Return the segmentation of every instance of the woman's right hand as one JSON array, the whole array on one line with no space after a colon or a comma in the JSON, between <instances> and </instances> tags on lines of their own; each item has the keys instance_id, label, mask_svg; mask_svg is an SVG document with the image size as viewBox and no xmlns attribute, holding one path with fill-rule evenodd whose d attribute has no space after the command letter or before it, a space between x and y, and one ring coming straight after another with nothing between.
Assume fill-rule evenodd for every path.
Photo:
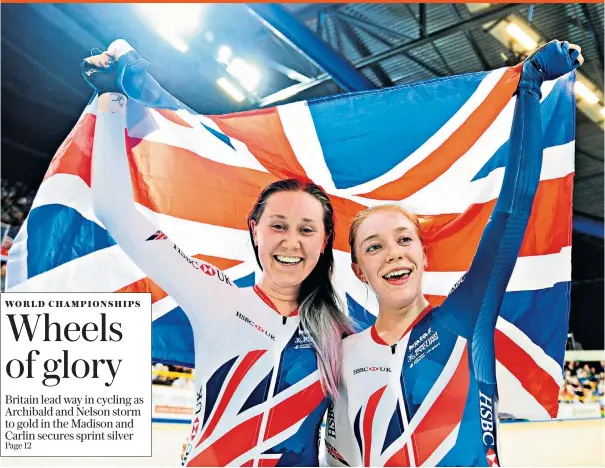
<instances>
[{"instance_id":1,"label":"woman's right hand","mask_svg":"<svg viewBox=\"0 0 605 468\"><path fill-rule=\"evenodd\" d=\"M109 68L112 61L111 57L107 51L100 54L91 56L84 59L86 62L98 68Z\"/></svg>"},{"instance_id":2,"label":"woman's right hand","mask_svg":"<svg viewBox=\"0 0 605 468\"><path fill-rule=\"evenodd\" d=\"M100 54L91 56L84 59L81 66L83 77L96 92L100 95L107 92L124 93L117 81L118 81L118 71L117 60L123 55L134 50L129 43L122 39L118 39L109 46L108 50Z\"/></svg>"}]
</instances>

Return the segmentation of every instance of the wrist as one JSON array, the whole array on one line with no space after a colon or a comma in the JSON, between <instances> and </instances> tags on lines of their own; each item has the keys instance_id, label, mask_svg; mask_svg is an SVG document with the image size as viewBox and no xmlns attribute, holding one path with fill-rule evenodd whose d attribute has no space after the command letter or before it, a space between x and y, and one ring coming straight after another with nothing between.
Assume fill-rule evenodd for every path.
<instances>
[{"instance_id":1,"label":"wrist","mask_svg":"<svg viewBox=\"0 0 605 468\"><path fill-rule=\"evenodd\" d=\"M543 71L538 66L535 62L528 58L523 65L518 87L518 91L525 91L536 95L541 98L541 86L544 81Z\"/></svg>"},{"instance_id":2,"label":"wrist","mask_svg":"<svg viewBox=\"0 0 605 468\"><path fill-rule=\"evenodd\" d=\"M118 114L125 114L126 110L127 97L124 94L112 92L108 92L99 96L98 101L98 112L104 112Z\"/></svg>"}]
</instances>

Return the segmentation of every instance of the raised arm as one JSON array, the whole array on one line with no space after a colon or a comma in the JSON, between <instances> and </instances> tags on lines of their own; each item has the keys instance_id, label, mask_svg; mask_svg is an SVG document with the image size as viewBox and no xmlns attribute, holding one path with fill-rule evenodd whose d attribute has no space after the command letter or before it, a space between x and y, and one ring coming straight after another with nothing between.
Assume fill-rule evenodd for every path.
<instances>
[{"instance_id":1,"label":"raised arm","mask_svg":"<svg viewBox=\"0 0 605 468\"><path fill-rule=\"evenodd\" d=\"M530 215L541 172L543 145L540 100L541 96L540 87L543 81L555 79L577 68L583 60L578 47L570 45L566 42L553 41L539 50L524 63L518 88L509 146L509 153L501 192L483 234L471 266L463 279L442 305L439 317L449 328L467 339L481 337L487 340L493 340L493 332L505 291L515 265Z\"/></svg>"},{"instance_id":2,"label":"raised arm","mask_svg":"<svg viewBox=\"0 0 605 468\"><path fill-rule=\"evenodd\" d=\"M92 195L94 212L118 244L140 269L177 301L191 320L201 321L203 310L210 310L209 298L221 296L225 298L232 297L234 286L212 266L189 257L135 207L125 140L126 128L126 95L116 92L106 92L99 96L94 138L92 168ZM88 79L96 90L106 91L113 84L106 78L112 71L103 67L105 56L97 56L96 67L90 77L99 77L97 81Z\"/></svg>"}]
</instances>

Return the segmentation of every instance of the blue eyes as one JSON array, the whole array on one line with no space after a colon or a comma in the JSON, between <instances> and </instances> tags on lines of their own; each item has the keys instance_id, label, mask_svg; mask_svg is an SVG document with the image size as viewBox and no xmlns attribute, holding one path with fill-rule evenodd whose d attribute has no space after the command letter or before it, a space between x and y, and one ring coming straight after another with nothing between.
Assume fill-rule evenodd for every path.
<instances>
[{"instance_id":1,"label":"blue eyes","mask_svg":"<svg viewBox=\"0 0 605 468\"><path fill-rule=\"evenodd\" d=\"M374 252L380 249L383 246L380 244L373 244L369 246L368 246L366 250L366 252ZM398 243L401 244L409 244L413 239L409 236L402 236L402 237L398 239Z\"/></svg>"}]
</instances>

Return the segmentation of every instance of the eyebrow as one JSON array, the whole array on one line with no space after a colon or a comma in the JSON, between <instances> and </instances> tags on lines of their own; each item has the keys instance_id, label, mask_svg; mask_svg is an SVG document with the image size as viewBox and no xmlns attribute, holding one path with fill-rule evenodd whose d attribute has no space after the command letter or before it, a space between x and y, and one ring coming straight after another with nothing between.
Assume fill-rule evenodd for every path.
<instances>
[{"instance_id":1,"label":"eyebrow","mask_svg":"<svg viewBox=\"0 0 605 468\"><path fill-rule=\"evenodd\" d=\"M373 234L368 237L361 242L360 245L363 245L364 243L369 241L381 237L377 234Z\"/></svg>"},{"instance_id":2,"label":"eyebrow","mask_svg":"<svg viewBox=\"0 0 605 468\"><path fill-rule=\"evenodd\" d=\"M374 234L369 236L360 243L360 245L362 245L366 242L379 238L381 237L377 234ZM403 227L396 228L395 231L396 232L398 233L404 231L409 231L409 228L402 226Z\"/></svg>"},{"instance_id":3,"label":"eyebrow","mask_svg":"<svg viewBox=\"0 0 605 468\"><path fill-rule=\"evenodd\" d=\"M283 220L287 220L286 216L277 214L273 215L271 215L268 217L273 218L277 218ZM301 221L311 223L317 223L318 221L308 218L302 218Z\"/></svg>"}]
</instances>

